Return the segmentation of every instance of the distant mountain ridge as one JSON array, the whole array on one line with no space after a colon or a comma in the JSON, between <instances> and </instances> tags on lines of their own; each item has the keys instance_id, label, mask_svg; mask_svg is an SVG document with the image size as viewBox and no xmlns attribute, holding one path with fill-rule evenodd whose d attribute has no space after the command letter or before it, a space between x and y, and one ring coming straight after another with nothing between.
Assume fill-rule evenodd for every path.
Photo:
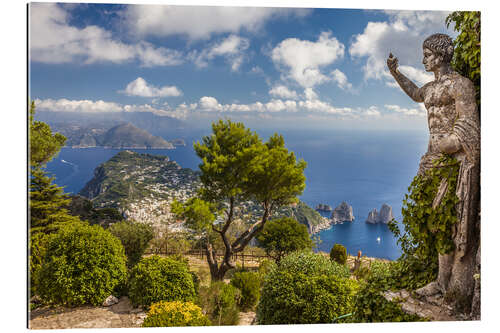
<instances>
[{"instance_id":1,"label":"distant mountain ridge","mask_svg":"<svg viewBox=\"0 0 500 333\"><path fill-rule=\"evenodd\" d=\"M174 145L160 137L154 136L147 131L139 128L130 123L122 123L117 125L112 123L96 124L84 126L73 123L57 123L52 126L53 130L62 134L67 137L66 146L77 148L99 147L120 148L150 148L173 149Z\"/></svg>"}]
</instances>

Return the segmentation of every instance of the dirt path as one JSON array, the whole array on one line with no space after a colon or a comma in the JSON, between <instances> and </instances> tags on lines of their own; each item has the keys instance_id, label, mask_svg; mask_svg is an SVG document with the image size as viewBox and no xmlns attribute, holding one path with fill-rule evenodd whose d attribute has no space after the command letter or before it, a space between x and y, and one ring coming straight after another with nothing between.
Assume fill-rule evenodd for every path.
<instances>
[{"instance_id":1,"label":"dirt path","mask_svg":"<svg viewBox=\"0 0 500 333\"><path fill-rule=\"evenodd\" d=\"M78 328L111 328L134 327L140 327L146 315L141 308L134 309L127 297L122 297L117 304L107 307L98 307L86 306L74 308L67 308L61 307L51 308L45 307L37 309L31 312L29 325L31 329L55 329Z\"/></svg>"}]
</instances>

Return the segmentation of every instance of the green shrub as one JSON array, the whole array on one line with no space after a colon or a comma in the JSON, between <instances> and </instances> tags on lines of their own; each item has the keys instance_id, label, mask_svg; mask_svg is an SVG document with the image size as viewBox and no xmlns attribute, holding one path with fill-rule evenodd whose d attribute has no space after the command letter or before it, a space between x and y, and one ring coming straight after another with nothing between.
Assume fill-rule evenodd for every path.
<instances>
[{"instance_id":1,"label":"green shrub","mask_svg":"<svg viewBox=\"0 0 500 333\"><path fill-rule=\"evenodd\" d=\"M189 272L186 264L170 258L163 258L155 255L141 260L130 272L129 287L129 296L132 303L135 307L139 305L148 307L153 303L161 301L194 301L195 297L195 290L192 276Z\"/></svg>"},{"instance_id":2,"label":"green shrub","mask_svg":"<svg viewBox=\"0 0 500 333\"><path fill-rule=\"evenodd\" d=\"M48 238L46 251L40 271L37 277L37 290L43 300L49 303L73 306L84 304L100 305L119 283L126 279L126 259L123 247L119 240L106 230L99 226L90 226L81 223L62 227L59 231Z\"/></svg>"},{"instance_id":3,"label":"green shrub","mask_svg":"<svg viewBox=\"0 0 500 333\"><path fill-rule=\"evenodd\" d=\"M334 244L330 252L330 259L342 265L345 265L347 260L347 254L346 249L343 245L339 244Z\"/></svg>"},{"instance_id":4,"label":"green shrub","mask_svg":"<svg viewBox=\"0 0 500 333\"><path fill-rule=\"evenodd\" d=\"M372 263L370 271L366 280L361 286L355 297L355 313L351 320L354 322L395 322L422 321L421 318L415 315L410 315L402 311L401 306L395 302L388 301L380 294L384 291L393 289L398 290L402 288L400 270L401 264L397 262L387 263L382 263L376 261Z\"/></svg>"},{"instance_id":5,"label":"green shrub","mask_svg":"<svg viewBox=\"0 0 500 333\"><path fill-rule=\"evenodd\" d=\"M37 277L39 273L42 266L42 261L46 251L47 241L49 236L47 234L39 232L31 235L29 242L30 242L29 255L29 265L30 287L30 296L36 295L37 291Z\"/></svg>"},{"instance_id":6,"label":"green shrub","mask_svg":"<svg viewBox=\"0 0 500 333\"><path fill-rule=\"evenodd\" d=\"M313 253L312 251L303 251L301 252L295 252L287 256L279 265L279 270L285 270L293 273L316 274L335 275L344 278L350 278L350 272L348 268L333 261L331 261L326 257L322 255Z\"/></svg>"},{"instance_id":7,"label":"green shrub","mask_svg":"<svg viewBox=\"0 0 500 333\"><path fill-rule=\"evenodd\" d=\"M240 290L229 284L220 281L218 282L213 282L208 288L204 287L200 289L200 301L205 311L214 325L237 325L239 320L239 311L237 306L240 296Z\"/></svg>"},{"instance_id":8,"label":"green shrub","mask_svg":"<svg viewBox=\"0 0 500 333\"><path fill-rule=\"evenodd\" d=\"M260 274L256 272L236 272L230 282L233 286L239 289L241 293L241 297L238 304L240 309L245 311L253 309L257 303L260 296L260 291L261 281Z\"/></svg>"},{"instance_id":9,"label":"green shrub","mask_svg":"<svg viewBox=\"0 0 500 333\"><path fill-rule=\"evenodd\" d=\"M261 261L258 268L258 272L260 276L261 282L262 282L265 276L272 270L276 268L276 265L274 261L267 259L265 259Z\"/></svg>"},{"instance_id":10,"label":"green shrub","mask_svg":"<svg viewBox=\"0 0 500 333\"><path fill-rule=\"evenodd\" d=\"M349 272L346 267L338 265L321 255L310 252L295 253L284 258L279 266L273 270L266 276L257 310L257 316L259 324L298 324L331 323L336 317L347 314L353 311L353 300L357 287L357 282L349 279Z\"/></svg>"},{"instance_id":11,"label":"green shrub","mask_svg":"<svg viewBox=\"0 0 500 333\"><path fill-rule=\"evenodd\" d=\"M265 249L266 253L278 262L286 255L292 252L307 249L312 249L313 243L309 235L307 228L304 224L299 223L296 219L288 217L284 217L280 218L274 219L266 223L263 229L257 237L258 244Z\"/></svg>"},{"instance_id":12,"label":"green shrub","mask_svg":"<svg viewBox=\"0 0 500 333\"><path fill-rule=\"evenodd\" d=\"M108 230L121 241L124 247L127 258L127 266L130 268L139 262L150 241L154 235L152 227L146 224L123 221L118 223L114 223Z\"/></svg>"},{"instance_id":13,"label":"green shrub","mask_svg":"<svg viewBox=\"0 0 500 333\"><path fill-rule=\"evenodd\" d=\"M157 303L152 304L142 325L144 327L162 327L185 326L207 326L212 325L210 321L202 312L201 308L191 302L182 302L176 301L170 302L162 301Z\"/></svg>"}]
</instances>

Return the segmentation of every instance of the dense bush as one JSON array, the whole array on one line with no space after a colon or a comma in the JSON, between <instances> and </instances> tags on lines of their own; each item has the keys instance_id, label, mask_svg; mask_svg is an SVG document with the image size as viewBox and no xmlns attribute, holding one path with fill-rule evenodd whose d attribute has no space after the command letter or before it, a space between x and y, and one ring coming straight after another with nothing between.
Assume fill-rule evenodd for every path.
<instances>
[{"instance_id":1,"label":"dense bush","mask_svg":"<svg viewBox=\"0 0 500 333\"><path fill-rule=\"evenodd\" d=\"M149 225L141 223L137 223L125 221L113 224L109 229L109 231L120 240L124 247L127 258L128 259L127 264L129 268L133 267L140 260L150 241L154 236L152 227Z\"/></svg>"},{"instance_id":2,"label":"dense bush","mask_svg":"<svg viewBox=\"0 0 500 333\"><path fill-rule=\"evenodd\" d=\"M321 255L305 252L307 253L295 253L284 258L279 266L273 270L266 276L257 310L257 316L259 324L298 324L331 323L336 317L347 314L353 311L353 298L357 288L357 282L349 279L349 273L347 268L329 260Z\"/></svg>"},{"instance_id":3,"label":"dense bush","mask_svg":"<svg viewBox=\"0 0 500 333\"><path fill-rule=\"evenodd\" d=\"M304 224L300 224L296 219L288 217L281 217L283 218L274 219L269 221L257 237L258 244L265 249L266 253L278 262L287 254L296 251L307 249L312 249L313 243L309 235L307 228Z\"/></svg>"},{"instance_id":4,"label":"dense bush","mask_svg":"<svg viewBox=\"0 0 500 333\"><path fill-rule=\"evenodd\" d=\"M49 236L47 234L39 232L41 233L35 233L30 236L29 245L29 265L30 287L30 296L32 296L36 293L37 276L39 273L42 266L42 261L46 251L46 244Z\"/></svg>"},{"instance_id":5,"label":"dense bush","mask_svg":"<svg viewBox=\"0 0 500 333\"><path fill-rule=\"evenodd\" d=\"M261 282L267 274L271 271L276 268L277 264L273 261L268 259L265 259L261 261L258 268L258 272L260 276Z\"/></svg>"},{"instance_id":6,"label":"dense bush","mask_svg":"<svg viewBox=\"0 0 500 333\"><path fill-rule=\"evenodd\" d=\"M200 301L203 308L209 317L213 325L237 325L239 320L239 312L237 304L238 304L240 297L240 290L229 284L220 281L218 282L213 282L208 288L204 287L200 289Z\"/></svg>"},{"instance_id":7,"label":"dense bush","mask_svg":"<svg viewBox=\"0 0 500 333\"><path fill-rule=\"evenodd\" d=\"M147 258L143 258L130 272L129 287L129 297L135 307L139 305L148 307L153 303L161 301L194 301L195 297L195 290L192 275L188 272L188 267L185 263L177 261L171 258L162 258L156 255Z\"/></svg>"},{"instance_id":8,"label":"dense bush","mask_svg":"<svg viewBox=\"0 0 500 333\"><path fill-rule=\"evenodd\" d=\"M334 244L330 252L330 259L342 265L345 265L347 260L347 255L346 248L340 244Z\"/></svg>"},{"instance_id":9,"label":"dense bush","mask_svg":"<svg viewBox=\"0 0 500 333\"><path fill-rule=\"evenodd\" d=\"M346 266L340 265L335 262L330 261L328 258L322 255L313 253L312 251L303 251L301 252L296 252L289 255L279 264L279 269L288 271L292 273L317 274L333 275L344 278L350 278L350 271Z\"/></svg>"},{"instance_id":10,"label":"dense bush","mask_svg":"<svg viewBox=\"0 0 500 333\"><path fill-rule=\"evenodd\" d=\"M152 304L146 318L143 323L142 327L161 327L184 326L207 326L212 325L210 321L202 312L201 308L191 302L182 302L176 301L170 302L163 301Z\"/></svg>"},{"instance_id":11,"label":"dense bush","mask_svg":"<svg viewBox=\"0 0 500 333\"><path fill-rule=\"evenodd\" d=\"M123 247L119 240L106 230L99 226L90 226L81 223L63 227L56 233L48 237L46 251L40 271L37 275L37 291L43 300L49 303L70 305L71 306L86 304L100 305L116 286L126 278L126 259Z\"/></svg>"},{"instance_id":12,"label":"dense bush","mask_svg":"<svg viewBox=\"0 0 500 333\"><path fill-rule=\"evenodd\" d=\"M404 265L400 262L382 263L376 261L372 263L367 279L361 285L360 289L355 297L355 313L351 320L354 322L390 322L413 321L421 321L422 319L415 315L410 315L402 311L400 305L395 302L388 301L380 294L384 291L391 290L398 290L408 286L407 282L412 280L404 280Z\"/></svg>"},{"instance_id":13,"label":"dense bush","mask_svg":"<svg viewBox=\"0 0 500 333\"><path fill-rule=\"evenodd\" d=\"M241 293L241 297L238 303L240 309L244 311L248 310L252 310L257 303L260 296L260 292L261 282L260 274L256 272L236 272L233 276L230 283L235 287L239 289Z\"/></svg>"}]
</instances>

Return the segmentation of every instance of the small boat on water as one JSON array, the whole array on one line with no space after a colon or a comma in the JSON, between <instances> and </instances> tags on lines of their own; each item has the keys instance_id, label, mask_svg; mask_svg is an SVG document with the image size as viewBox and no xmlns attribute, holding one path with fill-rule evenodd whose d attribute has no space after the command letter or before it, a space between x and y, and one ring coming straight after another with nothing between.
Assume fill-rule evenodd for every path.
<instances>
[{"instance_id":1,"label":"small boat on water","mask_svg":"<svg viewBox=\"0 0 500 333\"><path fill-rule=\"evenodd\" d=\"M380 243L381 242L381 238L379 237L377 237L377 242Z\"/></svg>"}]
</instances>

